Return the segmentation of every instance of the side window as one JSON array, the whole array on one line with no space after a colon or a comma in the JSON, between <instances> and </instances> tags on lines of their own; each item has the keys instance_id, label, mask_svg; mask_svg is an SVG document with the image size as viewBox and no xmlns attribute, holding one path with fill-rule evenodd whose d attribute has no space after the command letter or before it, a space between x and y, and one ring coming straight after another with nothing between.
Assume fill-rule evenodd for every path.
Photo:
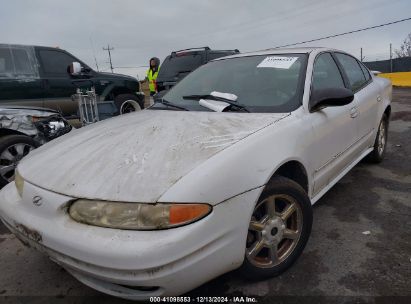
<instances>
[{"instance_id":1,"label":"side window","mask_svg":"<svg viewBox=\"0 0 411 304\"><path fill-rule=\"evenodd\" d=\"M26 49L21 49L15 48L17 49L12 49L12 52L14 61L15 73L19 75L31 75L35 74L35 67L34 67L32 62L29 57L29 55Z\"/></svg>"},{"instance_id":2,"label":"side window","mask_svg":"<svg viewBox=\"0 0 411 304\"><path fill-rule=\"evenodd\" d=\"M369 71L363 64L359 63L360 66L363 72L366 79L366 82L368 82L371 78Z\"/></svg>"},{"instance_id":3,"label":"side window","mask_svg":"<svg viewBox=\"0 0 411 304\"><path fill-rule=\"evenodd\" d=\"M7 47L0 48L0 77L10 77L13 73L14 75L14 69L11 52L9 48L8 47Z\"/></svg>"},{"instance_id":4,"label":"side window","mask_svg":"<svg viewBox=\"0 0 411 304\"><path fill-rule=\"evenodd\" d=\"M181 74L187 74L192 71L198 67L202 65L202 59L203 57L199 54L194 54L188 53L186 54L181 54L174 56L167 57L163 62L160 69L159 76L161 75L161 78L173 78Z\"/></svg>"},{"instance_id":5,"label":"side window","mask_svg":"<svg viewBox=\"0 0 411 304\"><path fill-rule=\"evenodd\" d=\"M33 48L21 46L19 47L9 46L4 47L0 47L0 77L15 77L19 78L24 77L38 77L37 65L37 61L35 59L34 52Z\"/></svg>"},{"instance_id":6,"label":"side window","mask_svg":"<svg viewBox=\"0 0 411 304\"><path fill-rule=\"evenodd\" d=\"M345 88L344 82L340 72L335 62L330 53L323 53L316 58L313 69L313 80L312 89L315 90L333 88Z\"/></svg>"},{"instance_id":7,"label":"side window","mask_svg":"<svg viewBox=\"0 0 411 304\"><path fill-rule=\"evenodd\" d=\"M346 73L352 89L354 92L361 88L367 81L361 68L359 64L356 59L348 55L340 53L335 53L338 60L340 62Z\"/></svg>"},{"instance_id":8,"label":"side window","mask_svg":"<svg viewBox=\"0 0 411 304\"><path fill-rule=\"evenodd\" d=\"M40 50L39 53L42 62L42 66L45 74L50 74L60 76L64 76L69 77L67 70L68 66L74 61L78 61L74 57L70 56L64 52L51 50Z\"/></svg>"}]
</instances>

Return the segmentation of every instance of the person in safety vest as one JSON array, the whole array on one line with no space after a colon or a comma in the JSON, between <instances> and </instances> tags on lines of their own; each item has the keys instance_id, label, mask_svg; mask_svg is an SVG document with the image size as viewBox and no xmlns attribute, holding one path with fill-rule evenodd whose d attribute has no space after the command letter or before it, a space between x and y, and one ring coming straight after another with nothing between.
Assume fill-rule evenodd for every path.
<instances>
[{"instance_id":1,"label":"person in safety vest","mask_svg":"<svg viewBox=\"0 0 411 304\"><path fill-rule=\"evenodd\" d=\"M158 91L157 92L157 87L156 80L158 75L160 64L160 60L156 57L154 57L150 59L150 66L148 70L147 69L147 74L146 79L149 83L150 96L151 96L155 95Z\"/></svg>"}]
</instances>

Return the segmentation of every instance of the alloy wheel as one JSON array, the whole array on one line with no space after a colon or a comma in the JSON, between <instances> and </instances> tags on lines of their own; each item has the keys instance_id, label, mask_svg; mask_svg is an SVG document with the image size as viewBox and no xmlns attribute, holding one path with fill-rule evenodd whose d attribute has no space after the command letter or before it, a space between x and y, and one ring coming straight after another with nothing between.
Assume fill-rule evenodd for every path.
<instances>
[{"instance_id":1,"label":"alloy wheel","mask_svg":"<svg viewBox=\"0 0 411 304\"><path fill-rule=\"evenodd\" d=\"M19 143L8 146L1 154L0 157L0 176L4 179L10 182L14 180L14 172L20 160L25 156L32 150L36 148L31 145L24 143Z\"/></svg>"},{"instance_id":2,"label":"alloy wheel","mask_svg":"<svg viewBox=\"0 0 411 304\"><path fill-rule=\"evenodd\" d=\"M378 137L378 144L377 142L378 147L378 151L379 155L382 155L384 151L386 143L386 131L385 120L382 120L379 126Z\"/></svg>"},{"instance_id":3,"label":"alloy wheel","mask_svg":"<svg viewBox=\"0 0 411 304\"><path fill-rule=\"evenodd\" d=\"M301 235L303 221L303 217L301 207L294 198L288 195L279 194L270 196L259 203L254 210L252 218L250 222L247 238L246 257L252 265L262 268L270 268L280 264L292 253L298 242Z\"/></svg>"}]
</instances>

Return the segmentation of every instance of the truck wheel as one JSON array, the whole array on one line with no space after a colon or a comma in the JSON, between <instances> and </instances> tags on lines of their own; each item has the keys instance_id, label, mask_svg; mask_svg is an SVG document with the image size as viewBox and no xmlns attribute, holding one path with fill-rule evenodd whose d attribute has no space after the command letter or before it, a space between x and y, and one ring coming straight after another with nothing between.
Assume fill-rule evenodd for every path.
<instances>
[{"instance_id":1,"label":"truck wheel","mask_svg":"<svg viewBox=\"0 0 411 304\"><path fill-rule=\"evenodd\" d=\"M272 182L263 192L256 205L250 220L248 233L245 247L245 258L243 264L240 269L244 276L253 280L259 280L279 275L290 267L298 258L301 254L308 240L311 231L312 223L312 210L311 203L306 193L300 185L286 177L276 176Z\"/></svg>"},{"instance_id":2,"label":"truck wheel","mask_svg":"<svg viewBox=\"0 0 411 304\"><path fill-rule=\"evenodd\" d=\"M143 105L140 104L138 97L132 94L121 94L117 96L116 96L114 100L114 102L118 110L118 114L122 115L128 113L137 111L141 111L143 109Z\"/></svg>"},{"instance_id":3,"label":"truck wheel","mask_svg":"<svg viewBox=\"0 0 411 304\"><path fill-rule=\"evenodd\" d=\"M31 150L35 149L38 145L35 140L28 136L22 135L8 135L0 138L0 187L2 187L14 180L14 172L16 167L21 159L28 154Z\"/></svg>"}]
</instances>

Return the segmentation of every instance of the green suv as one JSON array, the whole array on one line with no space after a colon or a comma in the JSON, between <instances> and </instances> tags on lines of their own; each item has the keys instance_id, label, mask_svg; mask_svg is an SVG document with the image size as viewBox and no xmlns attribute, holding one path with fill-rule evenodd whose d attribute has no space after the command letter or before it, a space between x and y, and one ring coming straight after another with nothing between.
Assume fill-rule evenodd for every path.
<instances>
[{"instance_id":1,"label":"green suv","mask_svg":"<svg viewBox=\"0 0 411 304\"><path fill-rule=\"evenodd\" d=\"M84 63L66 51L58 48L20 45L0 44L0 105L15 105L43 107L58 110L66 118L78 118L78 104L74 96L77 86L89 86L93 84L101 101L113 100L119 113L126 111L137 111L144 108L144 95L141 91L139 83L135 78L124 75L110 73L96 72ZM70 67L74 63L82 68L80 74L70 74Z\"/></svg>"}]
</instances>

